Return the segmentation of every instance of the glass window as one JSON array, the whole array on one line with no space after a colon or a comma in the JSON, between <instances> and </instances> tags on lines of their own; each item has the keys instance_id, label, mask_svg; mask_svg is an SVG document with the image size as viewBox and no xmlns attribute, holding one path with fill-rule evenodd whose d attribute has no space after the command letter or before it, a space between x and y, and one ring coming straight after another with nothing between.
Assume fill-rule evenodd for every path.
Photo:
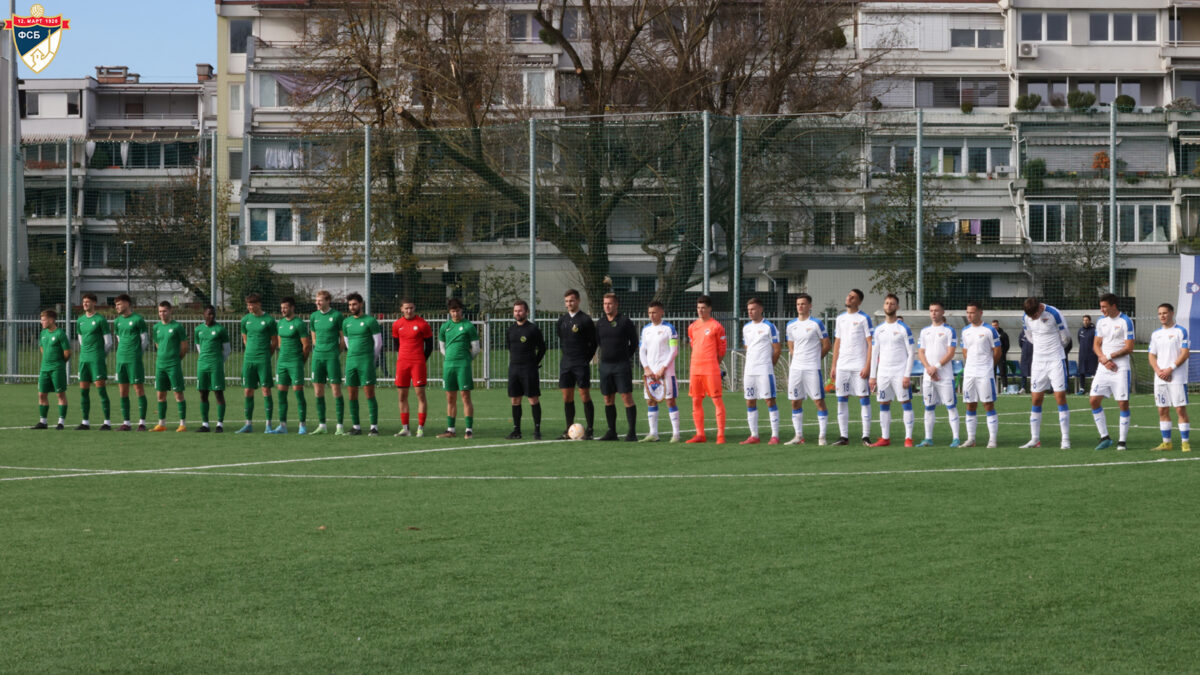
<instances>
[{"instance_id":1,"label":"glass window","mask_svg":"<svg viewBox=\"0 0 1200 675\"><path fill-rule=\"evenodd\" d=\"M161 164L160 150L161 144L155 143L130 143L129 148L129 160L127 166L131 168L159 168Z\"/></svg>"},{"instance_id":2,"label":"glass window","mask_svg":"<svg viewBox=\"0 0 1200 675\"><path fill-rule=\"evenodd\" d=\"M1042 19L1043 15L1040 13L1023 13L1021 16L1021 41L1042 41Z\"/></svg>"},{"instance_id":3,"label":"glass window","mask_svg":"<svg viewBox=\"0 0 1200 675\"><path fill-rule=\"evenodd\" d=\"M1099 213L1097 205L1093 204L1084 204L1082 209L1080 218L1081 222L1081 236L1084 241L1098 241L1103 238L1102 234L1099 230L1100 223L1098 215Z\"/></svg>"},{"instance_id":4,"label":"glass window","mask_svg":"<svg viewBox=\"0 0 1200 675\"><path fill-rule=\"evenodd\" d=\"M298 210L299 230L299 237L301 242L314 242L318 240L318 224L316 219L311 210L307 209Z\"/></svg>"},{"instance_id":5,"label":"glass window","mask_svg":"<svg viewBox=\"0 0 1200 675\"><path fill-rule=\"evenodd\" d=\"M1156 41L1157 37L1156 26L1156 16L1153 14L1137 14L1137 41L1151 42Z\"/></svg>"},{"instance_id":6,"label":"glass window","mask_svg":"<svg viewBox=\"0 0 1200 675\"><path fill-rule=\"evenodd\" d=\"M817 245L827 246L832 244L833 217L833 213L829 212L818 212L813 214L813 230L814 244Z\"/></svg>"},{"instance_id":7,"label":"glass window","mask_svg":"<svg viewBox=\"0 0 1200 675\"><path fill-rule=\"evenodd\" d=\"M981 30L977 31L977 46L981 48L1002 48L1004 45L1004 31L998 30Z\"/></svg>"},{"instance_id":8,"label":"glass window","mask_svg":"<svg viewBox=\"0 0 1200 675\"><path fill-rule=\"evenodd\" d=\"M1055 204L1053 205L1048 205L1045 210L1046 217L1045 230L1046 231L1045 238L1046 242L1058 242L1062 240L1061 234L1062 224L1062 211L1060 205Z\"/></svg>"},{"instance_id":9,"label":"glass window","mask_svg":"<svg viewBox=\"0 0 1200 675\"><path fill-rule=\"evenodd\" d=\"M260 74L258 79L259 83L258 101L259 107L276 107L277 103L276 98L276 82L274 76L270 74Z\"/></svg>"},{"instance_id":10,"label":"glass window","mask_svg":"<svg viewBox=\"0 0 1200 675\"><path fill-rule=\"evenodd\" d=\"M32 92L27 92L25 97L26 101L26 117L34 117L39 116L39 102L40 94Z\"/></svg>"},{"instance_id":11,"label":"glass window","mask_svg":"<svg viewBox=\"0 0 1200 675\"><path fill-rule=\"evenodd\" d=\"M576 40L584 37L581 27L581 17L579 9L570 8L563 11L561 26L561 31L564 37L568 40Z\"/></svg>"},{"instance_id":12,"label":"glass window","mask_svg":"<svg viewBox=\"0 0 1200 675\"><path fill-rule=\"evenodd\" d=\"M984 147L970 147L968 150L968 172L973 173L986 173L988 170L988 149Z\"/></svg>"},{"instance_id":13,"label":"glass window","mask_svg":"<svg viewBox=\"0 0 1200 675\"><path fill-rule=\"evenodd\" d=\"M1155 223L1155 210L1154 205L1148 204L1143 204L1138 206L1138 220L1139 226L1138 231L1138 240L1145 242L1154 240Z\"/></svg>"},{"instance_id":14,"label":"glass window","mask_svg":"<svg viewBox=\"0 0 1200 675\"><path fill-rule=\"evenodd\" d=\"M1049 89L1049 83L1045 82L1032 81L1027 83L1026 88L1027 95L1037 95L1041 97L1041 105L1048 105L1050 92Z\"/></svg>"},{"instance_id":15,"label":"glass window","mask_svg":"<svg viewBox=\"0 0 1200 675\"><path fill-rule=\"evenodd\" d=\"M231 84L229 87L230 103L230 112L240 112L242 109L243 85L239 83L240 84Z\"/></svg>"},{"instance_id":16,"label":"glass window","mask_svg":"<svg viewBox=\"0 0 1200 675\"><path fill-rule=\"evenodd\" d=\"M1075 204L1065 204L1064 233L1064 239L1069 242L1078 241L1080 233L1079 205Z\"/></svg>"},{"instance_id":17,"label":"glass window","mask_svg":"<svg viewBox=\"0 0 1200 675\"><path fill-rule=\"evenodd\" d=\"M76 91L71 91L66 93L67 109L67 116L80 116L80 92Z\"/></svg>"},{"instance_id":18,"label":"glass window","mask_svg":"<svg viewBox=\"0 0 1200 675\"><path fill-rule=\"evenodd\" d=\"M1098 103L1110 103L1116 98L1116 83L1111 81L1099 83L1099 93L1097 99Z\"/></svg>"},{"instance_id":19,"label":"glass window","mask_svg":"<svg viewBox=\"0 0 1200 675\"><path fill-rule=\"evenodd\" d=\"M526 104L532 107L544 107L549 105L549 99L547 94L546 79L546 73L541 71L525 72L526 90Z\"/></svg>"},{"instance_id":20,"label":"glass window","mask_svg":"<svg viewBox=\"0 0 1200 675\"><path fill-rule=\"evenodd\" d=\"M977 81L964 81L964 101L972 101L976 106L997 107L1008 107L1008 97L1007 82L1000 80L979 80Z\"/></svg>"},{"instance_id":21,"label":"glass window","mask_svg":"<svg viewBox=\"0 0 1200 675\"><path fill-rule=\"evenodd\" d=\"M1166 242L1170 241L1171 214L1171 207L1167 205L1156 205L1156 220L1154 241L1159 242Z\"/></svg>"},{"instance_id":22,"label":"glass window","mask_svg":"<svg viewBox=\"0 0 1200 675\"><path fill-rule=\"evenodd\" d=\"M936 172L939 152L938 148L924 147L921 152L921 166L923 172Z\"/></svg>"},{"instance_id":23,"label":"glass window","mask_svg":"<svg viewBox=\"0 0 1200 675\"><path fill-rule=\"evenodd\" d=\"M1120 85L1120 93L1131 97L1135 100L1135 105L1140 105L1141 99L1140 91L1141 87L1141 81L1122 81Z\"/></svg>"},{"instance_id":24,"label":"glass window","mask_svg":"<svg viewBox=\"0 0 1200 675\"><path fill-rule=\"evenodd\" d=\"M951 47L976 47L976 31L969 29L951 29Z\"/></svg>"},{"instance_id":25,"label":"glass window","mask_svg":"<svg viewBox=\"0 0 1200 675\"><path fill-rule=\"evenodd\" d=\"M895 149L895 163L896 171L901 172L913 171L914 152L914 148L910 146L897 146Z\"/></svg>"},{"instance_id":26,"label":"glass window","mask_svg":"<svg viewBox=\"0 0 1200 675\"><path fill-rule=\"evenodd\" d=\"M944 147L942 150L942 161L941 172L957 174L962 172L962 147Z\"/></svg>"},{"instance_id":27,"label":"glass window","mask_svg":"<svg viewBox=\"0 0 1200 675\"><path fill-rule=\"evenodd\" d=\"M252 208L250 211L250 241L255 242L264 242L268 240L268 216L269 210L264 208Z\"/></svg>"},{"instance_id":28,"label":"glass window","mask_svg":"<svg viewBox=\"0 0 1200 675\"><path fill-rule=\"evenodd\" d=\"M293 232L292 211L289 209L274 209L274 220L275 232L274 241L279 242L291 242L293 239Z\"/></svg>"},{"instance_id":29,"label":"glass window","mask_svg":"<svg viewBox=\"0 0 1200 675\"><path fill-rule=\"evenodd\" d=\"M245 54L247 51L247 42L252 34L252 19L233 19L229 21L230 27L230 53L235 54Z\"/></svg>"},{"instance_id":30,"label":"glass window","mask_svg":"<svg viewBox=\"0 0 1200 675\"><path fill-rule=\"evenodd\" d=\"M1135 226L1136 210L1134 205L1123 204L1118 206L1118 219L1119 241L1126 242L1131 242L1135 241Z\"/></svg>"},{"instance_id":31,"label":"glass window","mask_svg":"<svg viewBox=\"0 0 1200 675\"><path fill-rule=\"evenodd\" d=\"M1042 205L1029 205L1029 231L1030 239L1035 242L1041 242L1045 240L1045 207Z\"/></svg>"},{"instance_id":32,"label":"glass window","mask_svg":"<svg viewBox=\"0 0 1200 675\"><path fill-rule=\"evenodd\" d=\"M528 26L528 15L520 13L514 13L509 15L509 25L508 29L509 39L513 41L526 41L529 39Z\"/></svg>"},{"instance_id":33,"label":"glass window","mask_svg":"<svg viewBox=\"0 0 1200 675\"><path fill-rule=\"evenodd\" d=\"M230 178L236 180L241 178L242 174L243 153L241 149L236 150L230 150L228 154L229 168L229 174Z\"/></svg>"},{"instance_id":34,"label":"glass window","mask_svg":"<svg viewBox=\"0 0 1200 675\"><path fill-rule=\"evenodd\" d=\"M1006 148L991 148L991 167L1002 166L1011 166L1010 161L1010 148L1004 147Z\"/></svg>"},{"instance_id":35,"label":"glass window","mask_svg":"<svg viewBox=\"0 0 1200 675\"><path fill-rule=\"evenodd\" d=\"M855 240L855 213L851 211L841 211L834 214L835 220L835 234L836 244L845 246L853 244Z\"/></svg>"},{"instance_id":36,"label":"glass window","mask_svg":"<svg viewBox=\"0 0 1200 675\"><path fill-rule=\"evenodd\" d=\"M228 221L230 240L230 245L239 245L241 242L241 236L240 215L230 215Z\"/></svg>"},{"instance_id":37,"label":"glass window","mask_svg":"<svg viewBox=\"0 0 1200 675\"><path fill-rule=\"evenodd\" d=\"M1093 13L1089 15L1089 39L1094 42L1101 41L1109 41L1109 14L1105 13Z\"/></svg>"},{"instance_id":38,"label":"glass window","mask_svg":"<svg viewBox=\"0 0 1200 675\"><path fill-rule=\"evenodd\" d=\"M1112 16L1112 39L1115 41L1133 41L1133 15L1129 13L1114 13Z\"/></svg>"},{"instance_id":39,"label":"glass window","mask_svg":"<svg viewBox=\"0 0 1200 675\"><path fill-rule=\"evenodd\" d=\"M872 173L891 173L891 146L885 145L872 145Z\"/></svg>"},{"instance_id":40,"label":"glass window","mask_svg":"<svg viewBox=\"0 0 1200 675\"><path fill-rule=\"evenodd\" d=\"M1180 40L1181 28L1181 21L1176 18L1172 17L1168 19L1169 27L1169 39L1172 43Z\"/></svg>"},{"instance_id":41,"label":"glass window","mask_svg":"<svg viewBox=\"0 0 1200 675\"><path fill-rule=\"evenodd\" d=\"M1045 39L1048 41L1067 41L1068 37L1068 25L1066 13L1051 13L1046 15Z\"/></svg>"}]
</instances>

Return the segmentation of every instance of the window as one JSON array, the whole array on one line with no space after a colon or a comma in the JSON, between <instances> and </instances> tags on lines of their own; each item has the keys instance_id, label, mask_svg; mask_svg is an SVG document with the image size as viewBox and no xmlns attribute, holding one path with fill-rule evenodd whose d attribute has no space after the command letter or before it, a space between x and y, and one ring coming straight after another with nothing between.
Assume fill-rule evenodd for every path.
<instances>
[{"instance_id":1,"label":"window","mask_svg":"<svg viewBox=\"0 0 1200 675\"><path fill-rule=\"evenodd\" d=\"M1008 103L1008 80L1003 78L976 79L972 78L927 78L916 80L916 106L923 108L959 108L962 103L969 103L981 107L1006 107Z\"/></svg>"},{"instance_id":2,"label":"window","mask_svg":"<svg viewBox=\"0 0 1200 675\"><path fill-rule=\"evenodd\" d=\"M242 235L240 221L240 215L232 215L228 217L229 237L229 241L230 245L240 245Z\"/></svg>"},{"instance_id":3,"label":"window","mask_svg":"<svg viewBox=\"0 0 1200 675\"><path fill-rule=\"evenodd\" d=\"M318 221L310 209L301 209L297 211L299 238L300 242L315 242L319 240Z\"/></svg>"},{"instance_id":4,"label":"window","mask_svg":"<svg viewBox=\"0 0 1200 675\"><path fill-rule=\"evenodd\" d=\"M263 139L254 141L251 146L251 171L282 171L301 170L305 168L305 157L311 150L311 144L297 140L281 139Z\"/></svg>"},{"instance_id":5,"label":"window","mask_svg":"<svg viewBox=\"0 0 1200 675\"><path fill-rule=\"evenodd\" d=\"M1089 17L1089 39L1093 42L1104 42L1109 40L1109 34L1110 15L1103 13L1092 13Z\"/></svg>"},{"instance_id":6,"label":"window","mask_svg":"<svg viewBox=\"0 0 1200 675\"><path fill-rule=\"evenodd\" d=\"M302 233L299 241L315 241L315 223L311 220L311 215L301 210L294 210L288 207L249 208L250 222L250 241L258 243L293 243L297 241L296 232ZM311 239L304 238L311 235Z\"/></svg>"},{"instance_id":7,"label":"window","mask_svg":"<svg viewBox=\"0 0 1200 675\"><path fill-rule=\"evenodd\" d=\"M289 209L274 209L274 235L273 240L277 242L289 242L293 240L293 224L292 211Z\"/></svg>"},{"instance_id":8,"label":"window","mask_svg":"<svg viewBox=\"0 0 1200 675\"><path fill-rule=\"evenodd\" d=\"M158 143L130 143L129 147L127 168L160 168L162 164L161 159L161 151L162 145Z\"/></svg>"},{"instance_id":9,"label":"window","mask_svg":"<svg viewBox=\"0 0 1200 675\"><path fill-rule=\"evenodd\" d=\"M1003 48L1003 30L967 29L951 29L951 47L980 48Z\"/></svg>"},{"instance_id":10,"label":"window","mask_svg":"<svg viewBox=\"0 0 1200 675\"><path fill-rule=\"evenodd\" d=\"M1068 38L1068 25L1066 13L1052 13L1030 12L1021 14L1021 20L1020 29L1021 41L1030 42L1066 42Z\"/></svg>"},{"instance_id":11,"label":"window","mask_svg":"<svg viewBox=\"0 0 1200 675\"><path fill-rule=\"evenodd\" d=\"M66 203L65 190L59 187L47 188L33 188L27 187L24 191L24 213L27 218L55 218L64 217L66 213Z\"/></svg>"},{"instance_id":12,"label":"window","mask_svg":"<svg viewBox=\"0 0 1200 675\"><path fill-rule=\"evenodd\" d=\"M563 13L560 28L564 37L568 40L577 40L588 38L588 33L585 21L579 9L577 8L566 8Z\"/></svg>"},{"instance_id":13,"label":"window","mask_svg":"<svg viewBox=\"0 0 1200 675\"><path fill-rule=\"evenodd\" d=\"M87 217L102 218L112 218L124 214L127 198L127 192L123 190L86 190L84 196L83 216Z\"/></svg>"},{"instance_id":14,"label":"window","mask_svg":"<svg viewBox=\"0 0 1200 675\"><path fill-rule=\"evenodd\" d=\"M268 219L271 210L263 208L253 208L249 210L250 216L250 229L249 238L251 242L264 242L268 241L269 227Z\"/></svg>"},{"instance_id":15,"label":"window","mask_svg":"<svg viewBox=\"0 0 1200 675\"><path fill-rule=\"evenodd\" d=\"M540 42L541 25L534 17L533 13L514 12L508 15L508 37L511 42Z\"/></svg>"},{"instance_id":16,"label":"window","mask_svg":"<svg viewBox=\"0 0 1200 675\"><path fill-rule=\"evenodd\" d=\"M1090 13L1089 18L1089 38L1091 42L1157 42L1157 15L1148 13L1138 14L1123 12L1114 13Z\"/></svg>"},{"instance_id":17,"label":"window","mask_svg":"<svg viewBox=\"0 0 1200 675\"><path fill-rule=\"evenodd\" d=\"M1028 206L1028 223L1030 240L1035 243L1050 243L1084 241L1106 241L1108 237L1108 203L1066 203L1032 204ZM1130 243L1168 243L1170 235L1171 208L1168 204L1154 203L1120 203L1118 207L1118 241Z\"/></svg>"},{"instance_id":18,"label":"window","mask_svg":"<svg viewBox=\"0 0 1200 675\"><path fill-rule=\"evenodd\" d=\"M1036 94L1041 97L1040 106L1062 107L1066 106L1067 85L1066 80L1032 80L1025 84L1026 94Z\"/></svg>"},{"instance_id":19,"label":"window","mask_svg":"<svg viewBox=\"0 0 1200 675\"><path fill-rule=\"evenodd\" d=\"M230 101L229 108L231 112L239 112L242 110L243 88L243 84L229 84L229 89Z\"/></svg>"},{"instance_id":20,"label":"window","mask_svg":"<svg viewBox=\"0 0 1200 675\"><path fill-rule=\"evenodd\" d=\"M253 19L233 19L229 21L230 33L230 54L243 54L247 53L247 43L252 35Z\"/></svg>"},{"instance_id":21,"label":"window","mask_svg":"<svg viewBox=\"0 0 1200 675\"><path fill-rule=\"evenodd\" d=\"M173 142L163 144L163 167L168 168L187 168L197 166L199 155L197 142Z\"/></svg>"},{"instance_id":22,"label":"window","mask_svg":"<svg viewBox=\"0 0 1200 675\"><path fill-rule=\"evenodd\" d=\"M70 91L66 93L67 111L67 117L76 117L80 116L80 91Z\"/></svg>"},{"instance_id":23,"label":"window","mask_svg":"<svg viewBox=\"0 0 1200 675\"><path fill-rule=\"evenodd\" d=\"M524 104L533 107L546 107L550 105L550 99L547 88L547 75L545 71L528 71L524 73Z\"/></svg>"},{"instance_id":24,"label":"window","mask_svg":"<svg viewBox=\"0 0 1200 675\"><path fill-rule=\"evenodd\" d=\"M66 167L67 157L65 144L53 143L24 146L23 150L24 164L27 169L58 169Z\"/></svg>"},{"instance_id":25,"label":"window","mask_svg":"<svg viewBox=\"0 0 1200 675\"><path fill-rule=\"evenodd\" d=\"M229 150L228 154L229 170L229 174L230 178L235 180L241 178L242 174L243 153L241 149L236 150Z\"/></svg>"},{"instance_id":26,"label":"window","mask_svg":"<svg viewBox=\"0 0 1200 675\"><path fill-rule=\"evenodd\" d=\"M25 97L26 106L25 107L25 117L38 117L40 114L39 110L40 108L39 102L40 96L37 92L26 92Z\"/></svg>"},{"instance_id":27,"label":"window","mask_svg":"<svg viewBox=\"0 0 1200 675\"><path fill-rule=\"evenodd\" d=\"M265 108L278 107L291 107L291 99L289 91L279 83L273 74L265 73L259 75L258 105Z\"/></svg>"}]
</instances>

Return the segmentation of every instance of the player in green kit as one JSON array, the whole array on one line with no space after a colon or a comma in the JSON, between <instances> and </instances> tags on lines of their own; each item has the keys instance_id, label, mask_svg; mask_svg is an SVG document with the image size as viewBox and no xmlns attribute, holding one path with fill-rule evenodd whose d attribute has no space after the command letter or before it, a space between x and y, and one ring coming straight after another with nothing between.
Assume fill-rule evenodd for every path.
<instances>
[{"instance_id":1,"label":"player in green kit","mask_svg":"<svg viewBox=\"0 0 1200 675\"><path fill-rule=\"evenodd\" d=\"M341 312L331 307L331 294L326 290L319 290L315 298L317 311L311 314L309 320L312 343L312 379L316 401L319 425L311 434L327 434L326 421L326 403L324 395L324 386L329 383L335 398L337 426L335 435L343 435L344 403L341 388L342 383L341 352L344 348L342 337L342 326L344 318Z\"/></svg>"},{"instance_id":2,"label":"player in green kit","mask_svg":"<svg viewBox=\"0 0 1200 675\"><path fill-rule=\"evenodd\" d=\"M375 396L376 370L375 363L382 350L382 333L380 325L374 317L364 315L364 301L359 293L349 293L347 297L350 316L344 317L342 328L347 351L345 381L349 391L350 411L352 427L348 435L361 435L358 396L358 387L362 387L366 394L370 423L369 436L378 436L378 405Z\"/></svg>"},{"instance_id":3,"label":"player in green kit","mask_svg":"<svg viewBox=\"0 0 1200 675\"><path fill-rule=\"evenodd\" d=\"M147 431L145 420L147 408L147 399L145 394L143 353L149 344L148 328L144 319L138 314L132 312L132 301L129 295L121 294L116 297L114 302L118 315L114 320L114 331L117 337L116 379L118 383L123 423L119 431L131 431L129 389L131 383L137 392L139 417L137 431Z\"/></svg>"},{"instance_id":4,"label":"player in green kit","mask_svg":"<svg viewBox=\"0 0 1200 675\"><path fill-rule=\"evenodd\" d=\"M279 354L276 367L276 377L279 393L279 426L270 432L276 434L286 434L288 406L287 395L288 387L292 387L297 403L299 422L298 434L306 434L307 409L304 388L304 364L311 352L312 346L306 322L295 314L295 299L291 297L281 298L281 317L277 322L277 332L279 344Z\"/></svg>"},{"instance_id":5,"label":"player in green kit","mask_svg":"<svg viewBox=\"0 0 1200 675\"><path fill-rule=\"evenodd\" d=\"M48 394L52 391L57 394L59 414L56 430L63 430L67 411L67 377L66 364L71 354L70 342L65 332L56 325L57 313L53 310L48 309L41 312L40 318L42 329L39 338L39 344L41 351L41 365L38 381L39 421L32 429L48 429L47 418L49 407Z\"/></svg>"},{"instance_id":6,"label":"player in green kit","mask_svg":"<svg viewBox=\"0 0 1200 675\"><path fill-rule=\"evenodd\" d=\"M217 416L216 433L222 433L226 406L224 394L225 384L224 364L231 351L231 341L228 331L224 325L216 323L215 307L207 304L203 313L204 323L194 330L194 339L199 355L197 369L197 386L201 399L201 425L197 432L209 432L210 409L209 392L214 392L217 403Z\"/></svg>"},{"instance_id":7,"label":"player in green kit","mask_svg":"<svg viewBox=\"0 0 1200 675\"><path fill-rule=\"evenodd\" d=\"M447 404L447 430L436 437L441 438L453 438L456 434L455 429L457 408L455 392L461 392L465 419L465 439L473 438L473 403L471 397L473 386L472 359L480 352L479 335L475 325L465 319L463 303L455 297L448 301L450 320L442 325L439 331L439 347L444 356L443 379Z\"/></svg>"},{"instance_id":8,"label":"player in green kit","mask_svg":"<svg viewBox=\"0 0 1200 675\"><path fill-rule=\"evenodd\" d=\"M79 379L81 391L81 421L75 430L90 430L91 387L94 383L101 400L104 421L99 430L110 431L110 401L106 387L107 373L106 357L112 346L112 337L107 319L97 312L98 303L96 294L89 292L82 296L84 314L77 318L76 331L80 343L79 370Z\"/></svg>"},{"instance_id":9,"label":"player in green kit","mask_svg":"<svg viewBox=\"0 0 1200 675\"><path fill-rule=\"evenodd\" d=\"M155 324L153 330L153 338L157 353L155 368L155 388L157 396L158 422L151 432L167 432L165 424L167 405L167 392L173 390L181 422L175 432L186 432L186 403L184 395L184 378L182 368L182 360L188 351L188 343L186 331L181 324L173 320L172 315L173 308L169 301L164 300L159 303L158 310L160 322Z\"/></svg>"},{"instance_id":10,"label":"player in green kit","mask_svg":"<svg viewBox=\"0 0 1200 675\"><path fill-rule=\"evenodd\" d=\"M254 407L254 390L261 387L266 415L266 433L272 432L270 421L273 414L273 402L271 388L274 384L271 363L272 356L279 346L275 319L263 312L261 295L257 293L249 293L245 299L248 313L241 319L240 329L244 346L244 355L242 374L245 398L244 403L245 425L235 433L247 433L252 431L252 419Z\"/></svg>"}]
</instances>

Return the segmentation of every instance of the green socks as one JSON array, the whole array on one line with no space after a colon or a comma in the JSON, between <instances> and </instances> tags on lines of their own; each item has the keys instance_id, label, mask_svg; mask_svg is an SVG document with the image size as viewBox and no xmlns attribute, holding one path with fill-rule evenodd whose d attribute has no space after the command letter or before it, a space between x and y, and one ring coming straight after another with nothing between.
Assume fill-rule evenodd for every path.
<instances>
[{"instance_id":1,"label":"green socks","mask_svg":"<svg viewBox=\"0 0 1200 675\"><path fill-rule=\"evenodd\" d=\"M473 416L465 416L465 427L468 431L473 429Z\"/></svg>"},{"instance_id":2,"label":"green socks","mask_svg":"<svg viewBox=\"0 0 1200 675\"><path fill-rule=\"evenodd\" d=\"M447 430L452 431L455 429L456 417L447 416Z\"/></svg>"},{"instance_id":3,"label":"green socks","mask_svg":"<svg viewBox=\"0 0 1200 675\"><path fill-rule=\"evenodd\" d=\"M48 414L49 409L49 405L38 405L39 412L39 416L40 420L45 420Z\"/></svg>"},{"instance_id":4,"label":"green socks","mask_svg":"<svg viewBox=\"0 0 1200 675\"><path fill-rule=\"evenodd\" d=\"M272 393L267 393L264 397L264 403L266 420L268 424L273 416L274 406L274 399Z\"/></svg>"},{"instance_id":5,"label":"green socks","mask_svg":"<svg viewBox=\"0 0 1200 675\"><path fill-rule=\"evenodd\" d=\"M165 420L166 416L167 405L166 401L159 401L157 405L158 418L160 421Z\"/></svg>"},{"instance_id":6,"label":"green socks","mask_svg":"<svg viewBox=\"0 0 1200 675\"><path fill-rule=\"evenodd\" d=\"M335 403L337 424L342 425L344 421L345 408L344 397L340 396L336 398L336 405Z\"/></svg>"},{"instance_id":7,"label":"green socks","mask_svg":"<svg viewBox=\"0 0 1200 675\"><path fill-rule=\"evenodd\" d=\"M141 395L138 399L139 419L144 420L146 416L148 405L147 397L145 395Z\"/></svg>"},{"instance_id":8,"label":"green socks","mask_svg":"<svg viewBox=\"0 0 1200 675\"><path fill-rule=\"evenodd\" d=\"M367 402L368 404L368 409L370 425L373 427L377 426L378 422L378 404L376 398L369 398Z\"/></svg>"},{"instance_id":9,"label":"green socks","mask_svg":"<svg viewBox=\"0 0 1200 675\"><path fill-rule=\"evenodd\" d=\"M226 404L222 403L218 403L217 407L218 415L218 423L223 423L226 412Z\"/></svg>"},{"instance_id":10,"label":"green socks","mask_svg":"<svg viewBox=\"0 0 1200 675\"><path fill-rule=\"evenodd\" d=\"M286 390L279 392L279 406L278 404L279 415L278 419L280 424L285 424L287 420L288 410L288 402Z\"/></svg>"},{"instance_id":11,"label":"green socks","mask_svg":"<svg viewBox=\"0 0 1200 675\"><path fill-rule=\"evenodd\" d=\"M90 420L91 391L89 387L88 389L81 389L81 421L85 422Z\"/></svg>"},{"instance_id":12,"label":"green socks","mask_svg":"<svg viewBox=\"0 0 1200 675\"><path fill-rule=\"evenodd\" d=\"M356 399L351 399L349 403L350 407L350 416L352 425L356 427L360 426L360 412L359 401Z\"/></svg>"},{"instance_id":13,"label":"green socks","mask_svg":"<svg viewBox=\"0 0 1200 675\"><path fill-rule=\"evenodd\" d=\"M126 422L130 421L130 400L128 396L124 396L120 398L120 406L122 414L122 420Z\"/></svg>"},{"instance_id":14,"label":"green socks","mask_svg":"<svg viewBox=\"0 0 1200 675\"><path fill-rule=\"evenodd\" d=\"M302 388L294 391L297 403L299 421L301 425L305 425L307 418L307 405L305 392Z\"/></svg>"},{"instance_id":15,"label":"green socks","mask_svg":"<svg viewBox=\"0 0 1200 675\"><path fill-rule=\"evenodd\" d=\"M177 401L177 408L179 413L180 425L185 424L186 418L186 411L187 403L186 405L186 399L183 401Z\"/></svg>"},{"instance_id":16,"label":"green socks","mask_svg":"<svg viewBox=\"0 0 1200 675\"><path fill-rule=\"evenodd\" d=\"M317 414L319 423L323 425L326 423L326 400L324 396L321 396L316 399Z\"/></svg>"},{"instance_id":17,"label":"green socks","mask_svg":"<svg viewBox=\"0 0 1200 675\"><path fill-rule=\"evenodd\" d=\"M252 420L255 404L253 395L245 397L244 402L244 414L247 422L253 421Z\"/></svg>"},{"instance_id":18,"label":"green socks","mask_svg":"<svg viewBox=\"0 0 1200 675\"><path fill-rule=\"evenodd\" d=\"M101 402L103 415L106 422L111 419L111 408L110 399L108 394L107 387L99 387L98 391Z\"/></svg>"},{"instance_id":19,"label":"green socks","mask_svg":"<svg viewBox=\"0 0 1200 675\"><path fill-rule=\"evenodd\" d=\"M60 420L66 418L68 406L66 405L59 405L58 407Z\"/></svg>"},{"instance_id":20,"label":"green socks","mask_svg":"<svg viewBox=\"0 0 1200 675\"><path fill-rule=\"evenodd\" d=\"M207 425L209 421L210 407L210 403L206 400L201 400L201 418L203 423Z\"/></svg>"}]
</instances>

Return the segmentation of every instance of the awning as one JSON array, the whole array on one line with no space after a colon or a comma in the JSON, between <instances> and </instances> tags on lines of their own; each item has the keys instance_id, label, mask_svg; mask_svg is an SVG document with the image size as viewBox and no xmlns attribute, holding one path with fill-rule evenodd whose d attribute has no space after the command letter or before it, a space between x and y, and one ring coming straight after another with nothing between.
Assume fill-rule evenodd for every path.
<instances>
[{"instance_id":1,"label":"awning","mask_svg":"<svg viewBox=\"0 0 1200 675\"><path fill-rule=\"evenodd\" d=\"M1028 136L1024 138L1029 145L1048 146L1108 146L1111 140L1106 136L1092 136L1088 137L1078 136L1038 137ZM1117 139L1116 142L1119 145L1123 139Z\"/></svg>"},{"instance_id":2,"label":"awning","mask_svg":"<svg viewBox=\"0 0 1200 675\"><path fill-rule=\"evenodd\" d=\"M197 140L201 137L195 129L179 129L177 130L119 130L111 131L93 130L88 133L87 140L100 142L109 141L150 141Z\"/></svg>"},{"instance_id":3,"label":"awning","mask_svg":"<svg viewBox=\"0 0 1200 675\"><path fill-rule=\"evenodd\" d=\"M1181 145L1200 145L1200 136L1193 137L1180 137L1179 141Z\"/></svg>"}]
</instances>

